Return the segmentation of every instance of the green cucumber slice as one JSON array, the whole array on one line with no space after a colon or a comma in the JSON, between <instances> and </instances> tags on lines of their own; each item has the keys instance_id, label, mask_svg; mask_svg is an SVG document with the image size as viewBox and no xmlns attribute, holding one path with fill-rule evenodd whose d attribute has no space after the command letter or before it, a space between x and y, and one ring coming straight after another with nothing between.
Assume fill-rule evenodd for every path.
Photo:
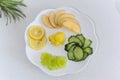
<instances>
[{"instance_id":1,"label":"green cucumber slice","mask_svg":"<svg viewBox=\"0 0 120 80\"><path fill-rule=\"evenodd\" d=\"M67 51L76 43L72 42L65 45L65 51Z\"/></svg>"},{"instance_id":2,"label":"green cucumber slice","mask_svg":"<svg viewBox=\"0 0 120 80\"><path fill-rule=\"evenodd\" d=\"M75 60L75 59L74 55L72 51L69 51L67 54L69 60Z\"/></svg>"},{"instance_id":3,"label":"green cucumber slice","mask_svg":"<svg viewBox=\"0 0 120 80\"><path fill-rule=\"evenodd\" d=\"M75 58L73 52L76 46L77 45L73 45L69 50L67 54L69 60L75 60Z\"/></svg>"},{"instance_id":4,"label":"green cucumber slice","mask_svg":"<svg viewBox=\"0 0 120 80\"><path fill-rule=\"evenodd\" d=\"M84 52L84 54L82 60L84 60L89 56L88 53Z\"/></svg>"},{"instance_id":5,"label":"green cucumber slice","mask_svg":"<svg viewBox=\"0 0 120 80\"><path fill-rule=\"evenodd\" d=\"M83 47L84 48L91 47L89 46L93 43L92 42L90 39L86 39Z\"/></svg>"},{"instance_id":6,"label":"green cucumber slice","mask_svg":"<svg viewBox=\"0 0 120 80\"><path fill-rule=\"evenodd\" d=\"M74 42L80 46L82 46L82 44L80 40L75 36L71 36L68 40L69 43Z\"/></svg>"},{"instance_id":7,"label":"green cucumber slice","mask_svg":"<svg viewBox=\"0 0 120 80\"><path fill-rule=\"evenodd\" d=\"M90 56L93 52L93 49L90 47L86 48L85 47L84 52L85 52L89 54Z\"/></svg>"},{"instance_id":8,"label":"green cucumber slice","mask_svg":"<svg viewBox=\"0 0 120 80\"><path fill-rule=\"evenodd\" d=\"M81 41L82 45L84 45L85 41L85 36L84 38L83 34L78 34L77 36L80 41Z\"/></svg>"},{"instance_id":9,"label":"green cucumber slice","mask_svg":"<svg viewBox=\"0 0 120 80\"><path fill-rule=\"evenodd\" d=\"M75 47L77 46L75 45L74 45L67 51L69 51L73 52Z\"/></svg>"},{"instance_id":10,"label":"green cucumber slice","mask_svg":"<svg viewBox=\"0 0 120 80\"><path fill-rule=\"evenodd\" d=\"M80 47L76 47L73 52L74 53L75 61L81 61L83 57L83 51Z\"/></svg>"}]
</instances>

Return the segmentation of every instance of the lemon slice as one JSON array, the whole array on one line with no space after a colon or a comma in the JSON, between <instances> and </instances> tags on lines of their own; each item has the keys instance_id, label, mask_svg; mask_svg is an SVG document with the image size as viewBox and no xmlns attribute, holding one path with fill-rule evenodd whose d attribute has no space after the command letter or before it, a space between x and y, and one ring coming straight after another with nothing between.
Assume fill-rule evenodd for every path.
<instances>
[{"instance_id":1,"label":"lemon slice","mask_svg":"<svg viewBox=\"0 0 120 80\"><path fill-rule=\"evenodd\" d=\"M45 34L45 31L42 27L38 26L31 26L33 27L29 28L28 32L29 36L30 37L36 40L38 40L42 39Z\"/></svg>"},{"instance_id":2,"label":"lemon slice","mask_svg":"<svg viewBox=\"0 0 120 80\"><path fill-rule=\"evenodd\" d=\"M47 40L46 37L43 37L42 40L35 40L31 38L29 40L29 45L32 49L36 50L40 50L44 48L46 45Z\"/></svg>"}]
</instances>

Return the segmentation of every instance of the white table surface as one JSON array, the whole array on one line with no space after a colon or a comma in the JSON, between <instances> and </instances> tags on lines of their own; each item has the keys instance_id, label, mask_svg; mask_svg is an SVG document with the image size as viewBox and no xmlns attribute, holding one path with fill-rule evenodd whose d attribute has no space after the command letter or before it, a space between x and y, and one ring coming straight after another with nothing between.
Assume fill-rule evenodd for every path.
<instances>
[{"instance_id":1,"label":"white table surface","mask_svg":"<svg viewBox=\"0 0 120 80\"><path fill-rule=\"evenodd\" d=\"M28 7L24 9L25 14L26 12L27 17L26 19L16 23L5 26L5 22L4 19L0 19L0 80L120 80L120 31L120 16L116 9L115 2L115 0L24 0ZM88 15L95 21L97 33L99 37L100 46L97 52L90 62L86 69L81 72L77 74L72 75L68 75L60 77L55 77L49 76L41 71L41 70L30 63L26 57L25 52L24 32L26 27L36 16L40 11L49 8L53 8L60 7L62 6L72 6L80 10Z\"/></svg>"}]
</instances>

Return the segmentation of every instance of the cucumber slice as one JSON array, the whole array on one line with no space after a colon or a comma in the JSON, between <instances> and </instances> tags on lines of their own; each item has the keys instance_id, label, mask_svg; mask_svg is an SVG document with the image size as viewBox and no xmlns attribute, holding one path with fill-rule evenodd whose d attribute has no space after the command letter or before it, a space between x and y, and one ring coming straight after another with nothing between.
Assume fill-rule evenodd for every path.
<instances>
[{"instance_id":1,"label":"cucumber slice","mask_svg":"<svg viewBox=\"0 0 120 80\"><path fill-rule=\"evenodd\" d=\"M80 41L81 41L82 45L84 45L85 41L85 36L84 38L83 34L78 34L77 36Z\"/></svg>"},{"instance_id":2,"label":"cucumber slice","mask_svg":"<svg viewBox=\"0 0 120 80\"><path fill-rule=\"evenodd\" d=\"M73 45L68 51L69 51L73 52L76 46L77 45Z\"/></svg>"},{"instance_id":3,"label":"cucumber slice","mask_svg":"<svg viewBox=\"0 0 120 80\"><path fill-rule=\"evenodd\" d=\"M84 60L89 56L88 53L84 52L84 54L82 60Z\"/></svg>"},{"instance_id":4,"label":"cucumber slice","mask_svg":"<svg viewBox=\"0 0 120 80\"><path fill-rule=\"evenodd\" d=\"M75 59L74 55L72 51L69 51L67 54L69 60L75 60Z\"/></svg>"},{"instance_id":5,"label":"cucumber slice","mask_svg":"<svg viewBox=\"0 0 120 80\"><path fill-rule=\"evenodd\" d=\"M72 42L65 45L65 51L67 51L76 43Z\"/></svg>"},{"instance_id":6,"label":"cucumber slice","mask_svg":"<svg viewBox=\"0 0 120 80\"><path fill-rule=\"evenodd\" d=\"M85 52L89 54L90 56L93 52L93 49L90 47L86 48L85 47L84 52Z\"/></svg>"},{"instance_id":7,"label":"cucumber slice","mask_svg":"<svg viewBox=\"0 0 120 80\"><path fill-rule=\"evenodd\" d=\"M84 48L90 47L90 46L92 43L92 41L88 39L86 39L83 47Z\"/></svg>"},{"instance_id":8,"label":"cucumber slice","mask_svg":"<svg viewBox=\"0 0 120 80\"><path fill-rule=\"evenodd\" d=\"M81 41L75 36L71 36L68 40L69 44L71 42L75 42L77 44L81 47L82 45Z\"/></svg>"},{"instance_id":9,"label":"cucumber slice","mask_svg":"<svg viewBox=\"0 0 120 80\"><path fill-rule=\"evenodd\" d=\"M67 54L69 60L75 60L75 58L73 52L76 46L77 45L73 45L69 50Z\"/></svg>"},{"instance_id":10,"label":"cucumber slice","mask_svg":"<svg viewBox=\"0 0 120 80\"><path fill-rule=\"evenodd\" d=\"M75 61L81 61L83 57L83 51L80 47L76 47L73 52L74 53Z\"/></svg>"}]
</instances>

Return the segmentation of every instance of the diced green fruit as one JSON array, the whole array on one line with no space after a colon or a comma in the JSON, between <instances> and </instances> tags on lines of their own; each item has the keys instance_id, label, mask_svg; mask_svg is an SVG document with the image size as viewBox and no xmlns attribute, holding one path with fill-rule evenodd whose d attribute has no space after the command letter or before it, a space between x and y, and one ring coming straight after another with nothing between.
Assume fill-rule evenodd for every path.
<instances>
[{"instance_id":1,"label":"diced green fruit","mask_svg":"<svg viewBox=\"0 0 120 80\"><path fill-rule=\"evenodd\" d=\"M50 58L48 65L47 65L49 70L54 70L58 68L57 64L56 63L56 58L54 56L51 60Z\"/></svg>"},{"instance_id":2,"label":"diced green fruit","mask_svg":"<svg viewBox=\"0 0 120 80\"><path fill-rule=\"evenodd\" d=\"M66 61L67 61L65 57L62 57L56 56L56 60L57 64L58 67L63 68L66 66Z\"/></svg>"},{"instance_id":3,"label":"diced green fruit","mask_svg":"<svg viewBox=\"0 0 120 80\"><path fill-rule=\"evenodd\" d=\"M65 57L61 56L54 56L48 53L43 53L41 56L41 64L50 70L55 70L63 68L65 68L66 64L67 61Z\"/></svg>"},{"instance_id":4,"label":"diced green fruit","mask_svg":"<svg viewBox=\"0 0 120 80\"><path fill-rule=\"evenodd\" d=\"M42 65L46 66L47 64L48 66L48 62L51 58L52 60L52 55L48 53L45 53L41 55L41 61Z\"/></svg>"}]
</instances>

